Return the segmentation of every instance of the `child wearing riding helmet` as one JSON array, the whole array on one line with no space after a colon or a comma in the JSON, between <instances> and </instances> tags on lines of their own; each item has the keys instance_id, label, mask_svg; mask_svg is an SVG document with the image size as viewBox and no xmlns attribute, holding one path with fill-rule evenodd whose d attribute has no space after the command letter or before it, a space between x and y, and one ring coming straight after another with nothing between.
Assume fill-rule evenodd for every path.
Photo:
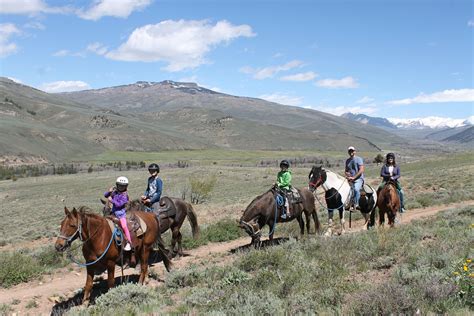
<instances>
[{"instance_id":1,"label":"child wearing riding helmet","mask_svg":"<svg viewBox=\"0 0 474 316\"><path fill-rule=\"evenodd\" d=\"M404 205L404 193L399 182L400 175L400 167L396 164L395 157L395 153L388 153L386 156L386 163L382 166L381 170L380 175L383 179L382 183L379 186L378 190L381 190L386 183L390 180L394 181L397 187L399 193L401 208L400 212L402 213L405 212Z\"/></svg>"},{"instance_id":2,"label":"child wearing riding helmet","mask_svg":"<svg viewBox=\"0 0 474 316\"><path fill-rule=\"evenodd\" d=\"M151 163L148 168L150 175L147 182L147 187L144 193L141 197L142 202L147 206L152 208L152 210L156 208L154 204L159 202L161 197L163 186L163 182L158 176L160 169L159 165L155 163Z\"/></svg>"},{"instance_id":3,"label":"child wearing riding helmet","mask_svg":"<svg viewBox=\"0 0 474 316\"><path fill-rule=\"evenodd\" d=\"M123 249L127 251L131 250L131 238L130 233L127 226L126 217L126 204L129 200L127 189L129 182L127 178L123 176L117 178L115 187L111 187L109 190L104 193L104 197L106 197L112 204L112 212L120 221L121 226L125 234L127 241L127 243Z\"/></svg>"},{"instance_id":4,"label":"child wearing riding helmet","mask_svg":"<svg viewBox=\"0 0 474 316\"><path fill-rule=\"evenodd\" d=\"M277 177L277 185L285 194L284 199L285 197L285 205L286 215L285 213L280 216L284 219L291 216L289 210L289 202L287 197L286 196L286 192L290 190L291 186L292 174L290 170L289 169L290 165L288 161L289 160L283 160L280 162L280 166L281 170L278 172Z\"/></svg>"}]
</instances>

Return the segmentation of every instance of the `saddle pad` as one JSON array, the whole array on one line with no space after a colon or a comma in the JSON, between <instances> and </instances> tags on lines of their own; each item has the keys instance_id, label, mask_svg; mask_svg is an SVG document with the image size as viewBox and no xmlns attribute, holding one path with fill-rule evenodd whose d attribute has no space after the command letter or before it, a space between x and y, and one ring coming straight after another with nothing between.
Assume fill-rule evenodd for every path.
<instances>
[{"instance_id":1,"label":"saddle pad","mask_svg":"<svg viewBox=\"0 0 474 316\"><path fill-rule=\"evenodd\" d=\"M139 227L135 232L137 237L142 235L146 232L147 228L147 226L145 222L142 218L135 214L134 214L137 219L138 217Z\"/></svg>"}]
</instances>

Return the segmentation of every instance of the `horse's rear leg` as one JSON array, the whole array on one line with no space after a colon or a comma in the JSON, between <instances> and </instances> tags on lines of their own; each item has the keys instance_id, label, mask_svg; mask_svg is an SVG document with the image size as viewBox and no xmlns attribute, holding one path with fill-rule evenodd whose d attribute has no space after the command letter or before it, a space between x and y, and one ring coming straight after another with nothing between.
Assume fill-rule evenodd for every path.
<instances>
[{"instance_id":1,"label":"horse's rear leg","mask_svg":"<svg viewBox=\"0 0 474 316\"><path fill-rule=\"evenodd\" d=\"M141 250L140 263L141 270L140 273L139 283L142 284L144 283L145 278L147 274L148 268L148 260L151 248L151 247L143 245Z\"/></svg>"},{"instance_id":2,"label":"horse's rear leg","mask_svg":"<svg viewBox=\"0 0 474 316\"><path fill-rule=\"evenodd\" d=\"M303 216L301 215L297 217L298 222L300 227L300 234L303 235L304 235L304 223Z\"/></svg>"},{"instance_id":3,"label":"horse's rear leg","mask_svg":"<svg viewBox=\"0 0 474 316\"><path fill-rule=\"evenodd\" d=\"M311 218L309 213L308 212L304 212L306 220L306 225L307 233L309 236L310 232L310 220Z\"/></svg>"},{"instance_id":4,"label":"horse's rear leg","mask_svg":"<svg viewBox=\"0 0 474 316\"><path fill-rule=\"evenodd\" d=\"M92 267L91 266L87 266L87 274L86 283L84 289L84 294L82 302L83 305L87 306L89 303L90 294L93 286L94 271Z\"/></svg>"},{"instance_id":5,"label":"horse's rear leg","mask_svg":"<svg viewBox=\"0 0 474 316\"><path fill-rule=\"evenodd\" d=\"M173 254L177 254L179 256L183 256L182 243L182 235L180 232L179 227L175 227L172 231L172 247ZM176 248L176 242L177 244L177 250L175 250Z\"/></svg>"}]
</instances>

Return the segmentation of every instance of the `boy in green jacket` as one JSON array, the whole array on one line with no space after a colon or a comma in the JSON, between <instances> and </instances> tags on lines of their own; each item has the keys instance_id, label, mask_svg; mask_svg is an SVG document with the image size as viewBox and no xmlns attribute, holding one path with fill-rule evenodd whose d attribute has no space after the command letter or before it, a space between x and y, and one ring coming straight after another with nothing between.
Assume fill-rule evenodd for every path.
<instances>
[{"instance_id":1,"label":"boy in green jacket","mask_svg":"<svg viewBox=\"0 0 474 316\"><path fill-rule=\"evenodd\" d=\"M287 191L289 191L291 187L291 182L292 178L291 171L288 170L290 165L288 161L283 159L280 163L280 168L282 169L278 172L277 177L277 185L285 194L284 193L285 203L285 207L286 213L281 214L281 218L286 219L286 218L291 216L290 214L288 197L286 195Z\"/></svg>"}]
</instances>

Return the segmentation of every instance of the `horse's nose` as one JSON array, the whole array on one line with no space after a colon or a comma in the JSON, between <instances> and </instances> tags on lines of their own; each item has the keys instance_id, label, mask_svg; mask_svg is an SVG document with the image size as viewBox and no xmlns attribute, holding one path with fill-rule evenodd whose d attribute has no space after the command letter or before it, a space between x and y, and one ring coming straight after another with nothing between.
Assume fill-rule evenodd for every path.
<instances>
[{"instance_id":1,"label":"horse's nose","mask_svg":"<svg viewBox=\"0 0 474 316\"><path fill-rule=\"evenodd\" d=\"M56 241L55 246L56 251L61 252L64 250L64 245L63 245L58 241Z\"/></svg>"}]
</instances>

